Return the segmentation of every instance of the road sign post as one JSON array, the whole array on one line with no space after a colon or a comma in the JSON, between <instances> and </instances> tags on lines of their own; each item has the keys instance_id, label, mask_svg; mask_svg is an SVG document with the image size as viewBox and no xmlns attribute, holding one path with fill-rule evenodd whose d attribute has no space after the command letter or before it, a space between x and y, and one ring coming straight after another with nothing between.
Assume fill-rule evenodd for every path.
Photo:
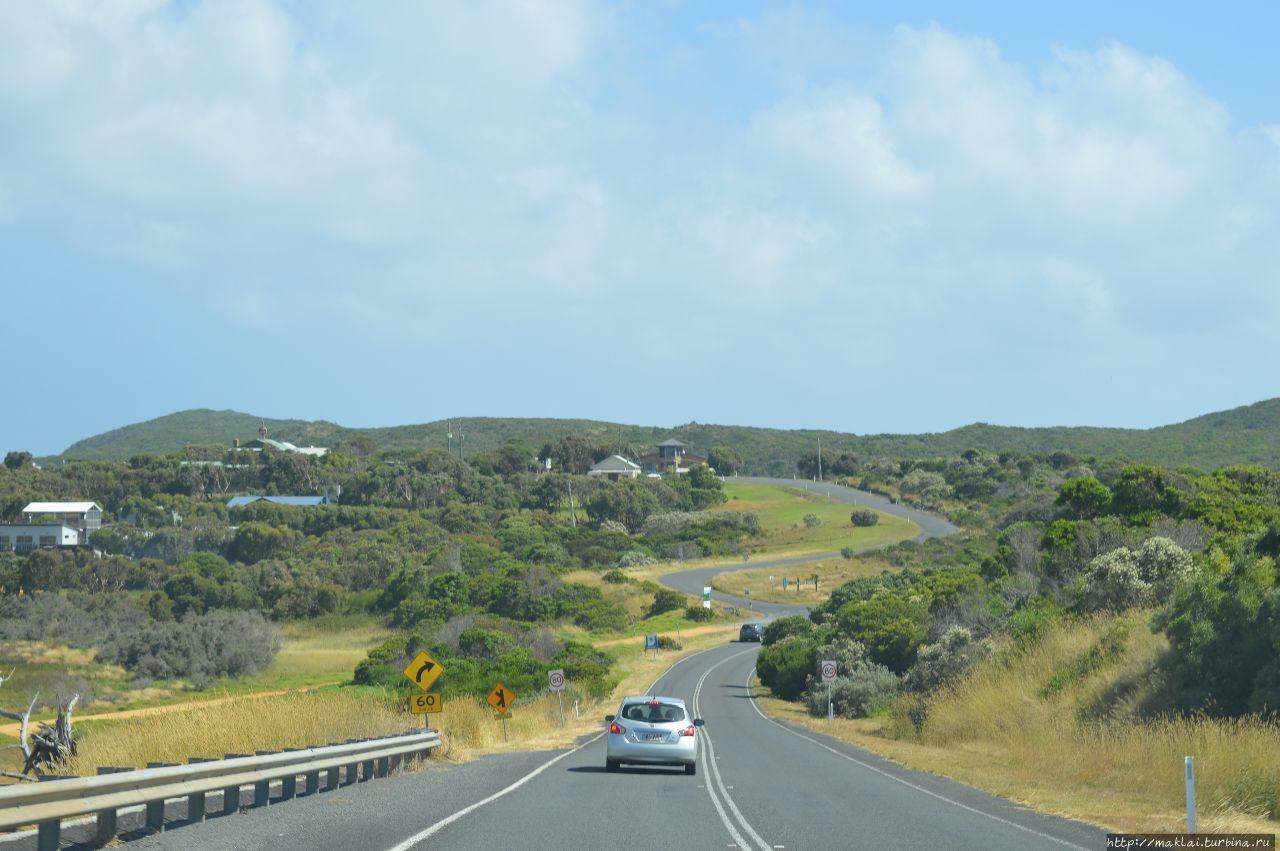
<instances>
[{"instance_id":1,"label":"road sign post","mask_svg":"<svg viewBox=\"0 0 1280 851\"><path fill-rule=\"evenodd\" d=\"M443 666L424 651L420 651L410 662L403 672L404 676L425 693L429 693L429 689L444 672ZM415 700L424 697L416 694L411 700L411 710L416 714L422 714L424 730L428 725L426 713L442 711L438 707L434 709L419 709ZM437 703L442 704L437 693L434 698Z\"/></svg>"},{"instance_id":2,"label":"road sign post","mask_svg":"<svg viewBox=\"0 0 1280 851\"><path fill-rule=\"evenodd\" d=\"M507 726L506 721L509 716L516 695L499 682L485 699L498 713L502 721L504 741L507 741Z\"/></svg>"},{"instance_id":3,"label":"road sign post","mask_svg":"<svg viewBox=\"0 0 1280 851\"><path fill-rule=\"evenodd\" d=\"M704 586L703 591L703 597L702 604L703 608L710 609L711 607L711 594L712 590L711 586Z\"/></svg>"},{"instance_id":4,"label":"road sign post","mask_svg":"<svg viewBox=\"0 0 1280 851\"><path fill-rule=\"evenodd\" d=\"M650 634L645 636L645 652L652 650L657 658L659 647L658 634Z\"/></svg>"},{"instance_id":5,"label":"road sign post","mask_svg":"<svg viewBox=\"0 0 1280 851\"><path fill-rule=\"evenodd\" d=\"M823 660L820 665L820 669L821 679L828 684L828 723L833 722L832 682L836 679L838 666L837 661L833 660Z\"/></svg>"},{"instance_id":6,"label":"road sign post","mask_svg":"<svg viewBox=\"0 0 1280 851\"><path fill-rule=\"evenodd\" d=\"M557 695L559 705L561 725L565 724L564 708L562 694L565 687L565 677L562 669L549 671L548 676L549 686Z\"/></svg>"}]
</instances>

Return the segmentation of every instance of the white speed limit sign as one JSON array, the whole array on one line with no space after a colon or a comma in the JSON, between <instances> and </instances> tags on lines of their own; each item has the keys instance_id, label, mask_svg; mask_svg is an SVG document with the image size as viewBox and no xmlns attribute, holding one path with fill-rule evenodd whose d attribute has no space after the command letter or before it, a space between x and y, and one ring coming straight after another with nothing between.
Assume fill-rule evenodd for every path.
<instances>
[{"instance_id":1,"label":"white speed limit sign","mask_svg":"<svg viewBox=\"0 0 1280 851\"><path fill-rule=\"evenodd\" d=\"M830 682L836 679L837 671L837 662L832 660L821 661L820 669L822 682Z\"/></svg>"},{"instance_id":2,"label":"white speed limit sign","mask_svg":"<svg viewBox=\"0 0 1280 851\"><path fill-rule=\"evenodd\" d=\"M565 686L565 676L563 670L550 670L548 674L549 685L551 690L558 692L563 690Z\"/></svg>"}]
</instances>

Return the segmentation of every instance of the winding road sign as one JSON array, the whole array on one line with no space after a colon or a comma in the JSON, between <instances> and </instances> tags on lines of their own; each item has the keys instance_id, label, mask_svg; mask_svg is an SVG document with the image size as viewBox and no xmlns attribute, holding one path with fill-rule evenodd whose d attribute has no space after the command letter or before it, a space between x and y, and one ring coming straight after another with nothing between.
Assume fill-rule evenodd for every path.
<instances>
[{"instance_id":1,"label":"winding road sign","mask_svg":"<svg viewBox=\"0 0 1280 851\"><path fill-rule=\"evenodd\" d=\"M420 651L403 671L404 676L410 680L416 686L424 691L430 688L444 671L443 666L424 651Z\"/></svg>"},{"instance_id":2,"label":"winding road sign","mask_svg":"<svg viewBox=\"0 0 1280 851\"><path fill-rule=\"evenodd\" d=\"M498 683L486 698L488 703L498 712L502 714L506 714L510 712L511 707L516 698L515 694L500 683Z\"/></svg>"},{"instance_id":3,"label":"winding road sign","mask_svg":"<svg viewBox=\"0 0 1280 851\"><path fill-rule=\"evenodd\" d=\"M828 660L821 662L820 673L821 671L821 678L823 682L830 682L835 680L837 675L837 662Z\"/></svg>"},{"instance_id":4,"label":"winding road sign","mask_svg":"<svg viewBox=\"0 0 1280 851\"><path fill-rule=\"evenodd\" d=\"M562 691L565 687L565 676L563 670L558 669L549 671L548 676L549 686L551 690L557 692Z\"/></svg>"},{"instance_id":5,"label":"winding road sign","mask_svg":"<svg viewBox=\"0 0 1280 851\"><path fill-rule=\"evenodd\" d=\"M443 702L439 693L435 692L425 692L416 694L410 696L410 709L413 714L423 714L438 713L442 711L442 706Z\"/></svg>"}]
</instances>

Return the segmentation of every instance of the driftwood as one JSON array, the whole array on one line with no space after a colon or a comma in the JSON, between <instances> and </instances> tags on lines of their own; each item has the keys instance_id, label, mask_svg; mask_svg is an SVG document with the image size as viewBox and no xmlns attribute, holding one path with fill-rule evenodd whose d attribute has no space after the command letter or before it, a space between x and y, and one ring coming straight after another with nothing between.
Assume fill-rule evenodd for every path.
<instances>
[{"instance_id":1,"label":"driftwood","mask_svg":"<svg viewBox=\"0 0 1280 851\"><path fill-rule=\"evenodd\" d=\"M20 748L25 759L22 775L2 771L4 776L16 778L31 779L62 766L77 751L72 726L72 712L79 699L78 693L65 703L59 698L58 714L53 724L38 722L38 731L33 734L29 731L31 714L38 698L37 694L23 713L0 708L0 716L20 722L19 744L10 746Z\"/></svg>"}]
</instances>

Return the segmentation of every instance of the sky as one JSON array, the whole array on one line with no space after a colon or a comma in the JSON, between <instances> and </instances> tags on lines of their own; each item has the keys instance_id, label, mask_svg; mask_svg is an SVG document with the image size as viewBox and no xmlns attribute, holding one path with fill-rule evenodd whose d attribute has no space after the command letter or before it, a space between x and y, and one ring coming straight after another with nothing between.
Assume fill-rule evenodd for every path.
<instances>
[{"instance_id":1,"label":"sky","mask_svg":"<svg viewBox=\"0 0 1280 851\"><path fill-rule=\"evenodd\" d=\"M0 449L52 454L89 435L189 408L234 409L263 416L381 427L465 416L578 417L660 426L696 422L870 433L935 433L970 423L1154 427L1280 395L1275 337L1280 311L1280 58L1280 3L1026 3L494 2L195 0L0 0L0 335L5 353Z\"/></svg>"}]
</instances>

